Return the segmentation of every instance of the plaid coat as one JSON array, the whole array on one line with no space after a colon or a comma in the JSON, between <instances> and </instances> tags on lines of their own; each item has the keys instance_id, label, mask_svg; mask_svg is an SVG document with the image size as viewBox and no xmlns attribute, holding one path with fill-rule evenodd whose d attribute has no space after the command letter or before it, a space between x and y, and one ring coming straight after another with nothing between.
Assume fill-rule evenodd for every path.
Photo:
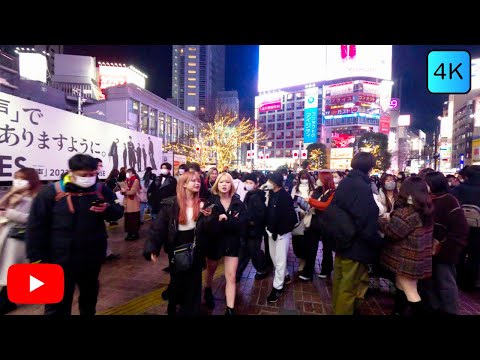
<instances>
[{"instance_id":1,"label":"plaid coat","mask_svg":"<svg viewBox=\"0 0 480 360\"><path fill-rule=\"evenodd\" d=\"M387 242L381 253L380 263L386 268L396 274L413 279L422 279L431 277L432 273L432 244L433 224L430 226L423 226L421 219L417 212L410 205L402 208L396 209L391 213L390 221L384 218L379 218L379 225L380 229L385 235Z\"/></svg>"}]
</instances>

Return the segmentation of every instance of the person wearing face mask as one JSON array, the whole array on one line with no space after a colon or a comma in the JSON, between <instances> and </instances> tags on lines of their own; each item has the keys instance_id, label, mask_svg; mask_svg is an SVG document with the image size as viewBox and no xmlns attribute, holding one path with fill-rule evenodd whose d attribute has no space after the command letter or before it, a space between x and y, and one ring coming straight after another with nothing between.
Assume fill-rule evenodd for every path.
<instances>
[{"instance_id":1,"label":"person wearing face mask","mask_svg":"<svg viewBox=\"0 0 480 360\"><path fill-rule=\"evenodd\" d=\"M177 180L170 174L172 167L173 166L169 163L166 162L161 164L160 174L150 185L148 189L147 194L148 203L151 207L151 215L154 221L160 210L160 204L162 200L168 197L175 196L177 184Z\"/></svg>"},{"instance_id":2,"label":"person wearing face mask","mask_svg":"<svg viewBox=\"0 0 480 360\"><path fill-rule=\"evenodd\" d=\"M178 182L179 177L184 174L187 170L186 164L181 164L180 166L179 164L177 176L175 176L175 178L177 181Z\"/></svg>"},{"instance_id":3,"label":"person wearing face mask","mask_svg":"<svg viewBox=\"0 0 480 360\"><path fill-rule=\"evenodd\" d=\"M0 316L16 309L16 304L9 301L7 294L7 274L9 266L27 262L25 240L24 235L18 235L19 232L24 234L28 217L33 199L39 191L42 185L35 169L29 168L22 168L14 174L14 178L12 188L0 200L0 307Z\"/></svg>"},{"instance_id":4,"label":"person wearing face mask","mask_svg":"<svg viewBox=\"0 0 480 360\"><path fill-rule=\"evenodd\" d=\"M301 273L305 265L305 260L307 256L308 246L305 236L305 224L303 220L308 211L304 210L294 202L295 209L299 213L301 221L299 225L295 229L292 234L292 243L294 254L299 260L298 272ZM298 174L296 184L291 191L291 195L294 200L298 197L305 198L309 198L312 194L315 188L312 178L307 170L301 170Z\"/></svg>"},{"instance_id":5,"label":"person wearing face mask","mask_svg":"<svg viewBox=\"0 0 480 360\"><path fill-rule=\"evenodd\" d=\"M341 171L336 171L332 173L334 185L335 185L335 190L338 186L338 185L343 178L345 177L345 173L344 173ZM320 181L320 186L321 184L321 183L320 179L316 182Z\"/></svg>"},{"instance_id":6,"label":"person wearing face mask","mask_svg":"<svg viewBox=\"0 0 480 360\"><path fill-rule=\"evenodd\" d=\"M261 247L261 243L263 238L263 234L265 230L265 221L266 207L265 203L266 197L264 191L258 189L258 182L256 174L251 173L246 175L244 181L246 193L244 202L247 210L247 227L245 243L240 249L239 258L239 263L236 277L238 282L251 259L256 272L255 279L260 281L268 275L266 268L265 254Z\"/></svg>"},{"instance_id":7,"label":"person wearing face mask","mask_svg":"<svg viewBox=\"0 0 480 360\"><path fill-rule=\"evenodd\" d=\"M122 217L124 209L119 203L114 193L106 186L96 181L97 171L97 163L93 157L83 154L78 154L70 158L68 164L70 170L61 180L43 188L34 199L32 205L26 229L26 250L28 259L33 263L47 263L60 265L64 272L64 297L60 303L45 305L45 315L67 316L71 314L71 310L75 286L79 286L79 309L81 315L91 316L95 314L99 288L99 283L98 279L107 248L107 233L105 221L116 221Z\"/></svg>"},{"instance_id":8,"label":"person wearing face mask","mask_svg":"<svg viewBox=\"0 0 480 360\"><path fill-rule=\"evenodd\" d=\"M399 191L402 184L406 177L405 172L401 171L397 174L396 181L397 179L397 190Z\"/></svg>"},{"instance_id":9,"label":"person wearing face mask","mask_svg":"<svg viewBox=\"0 0 480 360\"><path fill-rule=\"evenodd\" d=\"M270 256L271 256L275 270L273 285L271 292L267 298L268 302L273 303L277 302L283 292L285 284L291 283L291 278L287 266L287 258L293 228L297 222L297 218L292 197L286 192L283 182L283 175L277 171L269 175L266 185L269 191L268 200L266 230L268 236Z\"/></svg>"},{"instance_id":10,"label":"person wearing face mask","mask_svg":"<svg viewBox=\"0 0 480 360\"><path fill-rule=\"evenodd\" d=\"M289 174L289 172L287 168L283 168L279 169L282 175L285 189L290 194L294 186L294 182L293 181L294 177L293 174Z\"/></svg>"},{"instance_id":11,"label":"person wearing face mask","mask_svg":"<svg viewBox=\"0 0 480 360\"><path fill-rule=\"evenodd\" d=\"M123 201L123 205L125 208L125 220L124 222L126 235L125 240L130 241L139 240L139 231L141 223L140 215L141 213L141 203L139 195L139 191L141 190L141 185L140 180L134 168L129 168L126 173L126 187L121 188L121 194L124 196Z\"/></svg>"}]
</instances>

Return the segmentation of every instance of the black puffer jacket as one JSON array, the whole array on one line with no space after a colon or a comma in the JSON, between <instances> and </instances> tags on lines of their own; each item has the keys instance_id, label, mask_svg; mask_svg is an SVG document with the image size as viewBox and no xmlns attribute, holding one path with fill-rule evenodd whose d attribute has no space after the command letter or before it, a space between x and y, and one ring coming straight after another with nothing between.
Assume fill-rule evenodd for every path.
<instances>
[{"instance_id":1,"label":"black puffer jacket","mask_svg":"<svg viewBox=\"0 0 480 360\"><path fill-rule=\"evenodd\" d=\"M384 243L378 232L378 221L379 209L374 200L369 177L364 173L358 170L352 170L339 184L332 202L336 204L351 215L355 225L356 233L351 247L338 253L347 258L366 264L374 263L378 261L380 251ZM343 226L339 222L338 227Z\"/></svg>"},{"instance_id":2,"label":"black puffer jacket","mask_svg":"<svg viewBox=\"0 0 480 360\"><path fill-rule=\"evenodd\" d=\"M106 186L102 185L102 193L104 200L110 204L103 213L96 213L89 210L93 201L98 199L97 194L84 195L71 197L75 213L69 211L66 197L55 201L56 191L53 184L44 187L35 198L32 205L26 231L26 238L27 256L31 262L35 262L40 260L44 263L60 264L65 270L75 271L97 266L104 262L107 244L107 234L105 221L116 221L123 216L124 208L118 202L114 193ZM96 191L96 185L86 189L71 183L67 183L64 188L65 191L75 193L91 193Z\"/></svg>"},{"instance_id":3,"label":"black puffer jacket","mask_svg":"<svg viewBox=\"0 0 480 360\"><path fill-rule=\"evenodd\" d=\"M152 182L148 188L147 193L148 204L151 204L153 214L158 214L160 210L160 205L163 200L169 197L175 196L176 194L177 181L172 175L164 176L162 175L157 177Z\"/></svg>"},{"instance_id":4,"label":"black puffer jacket","mask_svg":"<svg viewBox=\"0 0 480 360\"><path fill-rule=\"evenodd\" d=\"M257 189L257 190L247 192L244 201L247 211L247 237L262 237L265 231L266 223L266 211L267 209L265 204L266 196L265 191Z\"/></svg>"}]
</instances>

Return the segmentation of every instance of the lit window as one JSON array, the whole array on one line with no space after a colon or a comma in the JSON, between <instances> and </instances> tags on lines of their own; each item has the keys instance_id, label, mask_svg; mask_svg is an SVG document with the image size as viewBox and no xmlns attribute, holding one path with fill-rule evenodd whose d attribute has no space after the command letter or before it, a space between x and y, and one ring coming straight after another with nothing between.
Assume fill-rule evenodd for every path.
<instances>
[{"instance_id":1,"label":"lit window","mask_svg":"<svg viewBox=\"0 0 480 360\"><path fill-rule=\"evenodd\" d=\"M188 58L191 59L195 59L198 57L195 55L189 55Z\"/></svg>"},{"instance_id":2,"label":"lit window","mask_svg":"<svg viewBox=\"0 0 480 360\"><path fill-rule=\"evenodd\" d=\"M191 74L196 74L196 70L188 70L188 73Z\"/></svg>"},{"instance_id":3,"label":"lit window","mask_svg":"<svg viewBox=\"0 0 480 360\"><path fill-rule=\"evenodd\" d=\"M196 87L195 85L189 85L186 87L193 89L197 88Z\"/></svg>"},{"instance_id":4,"label":"lit window","mask_svg":"<svg viewBox=\"0 0 480 360\"><path fill-rule=\"evenodd\" d=\"M183 47L181 50L180 48L180 52L182 55L184 51Z\"/></svg>"},{"instance_id":5,"label":"lit window","mask_svg":"<svg viewBox=\"0 0 480 360\"><path fill-rule=\"evenodd\" d=\"M196 63L192 62L188 62L188 66L196 66Z\"/></svg>"},{"instance_id":6,"label":"lit window","mask_svg":"<svg viewBox=\"0 0 480 360\"><path fill-rule=\"evenodd\" d=\"M196 107L194 106L188 106L187 109L189 111L195 111L196 109Z\"/></svg>"},{"instance_id":7,"label":"lit window","mask_svg":"<svg viewBox=\"0 0 480 360\"><path fill-rule=\"evenodd\" d=\"M196 78L189 77L188 80L189 81L196 81Z\"/></svg>"},{"instance_id":8,"label":"lit window","mask_svg":"<svg viewBox=\"0 0 480 360\"><path fill-rule=\"evenodd\" d=\"M194 92L188 92L188 95L191 96L196 96L196 93Z\"/></svg>"},{"instance_id":9,"label":"lit window","mask_svg":"<svg viewBox=\"0 0 480 360\"><path fill-rule=\"evenodd\" d=\"M191 51L196 51L197 49L193 47L189 47L188 50Z\"/></svg>"}]
</instances>

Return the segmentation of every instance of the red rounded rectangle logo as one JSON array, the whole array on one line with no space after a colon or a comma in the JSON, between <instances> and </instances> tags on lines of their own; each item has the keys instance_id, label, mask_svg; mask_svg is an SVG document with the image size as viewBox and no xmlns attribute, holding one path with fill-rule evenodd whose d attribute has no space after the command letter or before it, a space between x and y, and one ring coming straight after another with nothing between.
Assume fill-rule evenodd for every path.
<instances>
[{"instance_id":1,"label":"red rounded rectangle logo","mask_svg":"<svg viewBox=\"0 0 480 360\"><path fill-rule=\"evenodd\" d=\"M62 301L64 293L64 273L61 265L51 264L17 264L9 267L7 277L7 290L9 301L20 304L54 304Z\"/></svg>"}]
</instances>

